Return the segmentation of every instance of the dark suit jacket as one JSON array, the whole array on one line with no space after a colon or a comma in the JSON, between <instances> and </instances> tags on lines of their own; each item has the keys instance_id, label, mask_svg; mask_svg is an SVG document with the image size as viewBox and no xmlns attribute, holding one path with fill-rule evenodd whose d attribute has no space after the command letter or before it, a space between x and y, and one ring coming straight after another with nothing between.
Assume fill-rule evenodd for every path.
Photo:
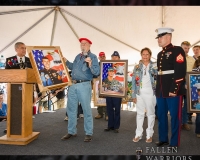
<instances>
[{"instance_id":1,"label":"dark suit jacket","mask_svg":"<svg viewBox=\"0 0 200 160\"><path fill-rule=\"evenodd\" d=\"M19 63L17 59L17 56L11 56L13 57L6 58L6 64L5 69L20 69L20 65L17 63ZM29 58L27 57L25 57L25 59L24 68L22 69L28 68L32 68L32 66ZM16 60L16 64L13 63L12 60Z\"/></svg>"}]
</instances>

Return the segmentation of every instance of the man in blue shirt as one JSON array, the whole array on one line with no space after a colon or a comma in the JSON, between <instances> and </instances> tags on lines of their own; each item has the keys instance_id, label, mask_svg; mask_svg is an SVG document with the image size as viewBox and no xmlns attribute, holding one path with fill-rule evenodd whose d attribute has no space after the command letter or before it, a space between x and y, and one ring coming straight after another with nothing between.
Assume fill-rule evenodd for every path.
<instances>
[{"instance_id":1,"label":"man in blue shirt","mask_svg":"<svg viewBox=\"0 0 200 160\"><path fill-rule=\"evenodd\" d=\"M93 131L93 120L91 106L90 104L91 100L91 82L93 78L93 75L98 76L100 72L100 69L96 55L90 52L90 47L92 43L89 39L85 38L80 38L79 41L80 41L81 53L77 55L73 63L69 62L68 60L64 58L66 62L67 67L71 70L72 70L72 82L73 84L69 87L68 94L67 108L68 118L68 134L67 134L60 139L65 140L66 140L77 135L77 116L76 118L77 112L78 102L80 102L81 103L84 115L84 123L85 137L84 141L89 143L92 139Z\"/></svg>"},{"instance_id":2,"label":"man in blue shirt","mask_svg":"<svg viewBox=\"0 0 200 160\"><path fill-rule=\"evenodd\" d=\"M6 120L7 118L7 104L3 103L3 94L0 93L0 122ZM7 129L5 129L4 132L5 134L7 131Z\"/></svg>"},{"instance_id":3,"label":"man in blue shirt","mask_svg":"<svg viewBox=\"0 0 200 160\"><path fill-rule=\"evenodd\" d=\"M5 120L3 119L7 119L7 104L3 103L3 94L0 94L0 121Z\"/></svg>"}]
</instances>

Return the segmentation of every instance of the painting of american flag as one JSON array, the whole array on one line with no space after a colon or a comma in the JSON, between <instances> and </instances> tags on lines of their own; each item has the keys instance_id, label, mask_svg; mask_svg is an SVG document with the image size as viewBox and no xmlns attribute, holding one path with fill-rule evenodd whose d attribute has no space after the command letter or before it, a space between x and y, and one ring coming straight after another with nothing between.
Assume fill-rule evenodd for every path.
<instances>
[{"instance_id":1,"label":"painting of american flag","mask_svg":"<svg viewBox=\"0 0 200 160\"><path fill-rule=\"evenodd\" d=\"M44 69L44 65L42 63L42 59L44 56L43 52L41 51L43 50L33 50L33 52L32 50L33 54L36 64L38 68L38 70L40 70Z\"/></svg>"},{"instance_id":2,"label":"painting of american flag","mask_svg":"<svg viewBox=\"0 0 200 160\"><path fill-rule=\"evenodd\" d=\"M113 66L113 64L111 63L103 63L102 77L103 82L107 77L108 75L108 68Z\"/></svg>"},{"instance_id":3,"label":"painting of american flag","mask_svg":"<svg viewBox=\"0 0 200 160\"><path fill-rule=\"evenodd\" d=\"M128 60L102 60L104 61L100 61L100 96L116 97L120 97L122 98L126 97L126 92L128 92L124 89L127 87L127 74Z\"/></svg>"},{"instance_id":4,"label":"painting of american flag","mask_svg":"<svg viewBox=\"0 0 200 160\"><path fill-rule=\"evenodd\" d=\"M62 59L62 53L59 46L26 46L28 54L29 54L30 60L34 70L37 81L39 85L40 92L53 89L61 88L68 85L69 84L71 84L71 82L67 67L64 63L65 63Z\"/></svg>"}]
</instances>

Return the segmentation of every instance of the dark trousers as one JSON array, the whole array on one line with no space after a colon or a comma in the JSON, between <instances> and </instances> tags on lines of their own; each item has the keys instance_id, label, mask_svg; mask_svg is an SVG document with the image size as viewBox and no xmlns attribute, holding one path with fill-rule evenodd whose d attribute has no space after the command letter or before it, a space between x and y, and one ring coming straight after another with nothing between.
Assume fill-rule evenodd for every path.
<instances>
[{"instance_id":1,"label":"dark trousers","mask_svg":"<svg viewBox=\"0 0 200 160\"><path fill-rule=\"evenodd\" d=\"M106 106L98 106L97 109L99 115L103 116L104 112L105 114L106 115L107 115Z\"/></svg>"},{"instance_id":2,"label":"dark trousers","mask_svg":"<svg viewBox=\"0 0 200 160\"><path fill-rule=\"evenodd\" d=\"M187 113L188 117L188 120L192 120L192 117L193 113Z\"/></svg>"},{"instance_id":3,"label":"dark trousers","mask_svg":"<svg viewBox=\"0 0 200 160\"><path fill-rule=\"evenodd\" d=\"M0 118L0 122L4 120L5 119L7 118Z\"/></svg>"},{"instance_id":4,"label":"dark trousers","mask_svg":"<svg viewBox=\"0 0 200 160\"><path fill-rule=\"evenodd\" d=\"M195 132L196 134L200 134L200 113L197 113L196 116L196 120L195 124L196 124Z\"/></svg>"},{"instance_id":5,"label":"dark trousers","mask_svg":"<svg viewBox=\"0 0 200 160\"><path fill-rule=\"evenodd\" d=\"M171 97L169 98L163 98L162 96L158 98L157 99L157 104L158 126L159 137L159 141L163 142L167 142L169 141L168 136L168 111L170 112L171 120L171 134L170 145L173 146L179 146L180 144L180 138L181 122L182 104L182 96Z\"/></svg>"},{"instance_id":6,"label":"dark trousers","mask_svg":"<svg viewBox=\"0 0 200 160\"><path fill-rule=\"evenodd\" d=\"M119 129L120 125L120 116L121 104L122 98L110 97L106 97L107 114L108 116L108 128Z\"/></svg>"}]
</instances>

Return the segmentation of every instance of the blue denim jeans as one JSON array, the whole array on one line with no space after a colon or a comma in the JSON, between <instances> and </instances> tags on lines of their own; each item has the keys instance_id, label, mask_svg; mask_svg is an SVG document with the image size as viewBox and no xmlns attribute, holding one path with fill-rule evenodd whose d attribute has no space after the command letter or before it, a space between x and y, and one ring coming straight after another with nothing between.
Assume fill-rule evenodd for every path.
<instances>
[{"instance_id":1,"label":"blue denim jeans","mask_svg":"<svg viewBox=\"0 0 200 160\"><path fill-rule=\"evenodd\" d=\"M183 95L184 105L182 109L182 124L187 124L188 119L187 106L187 99L186 94L184 97Z\"/></svg>"},{"instance_id":2,"label":"blue denim jeans","mask_svg":"<svg viewBox=\"0 0 200 160\"><path fill-rule=\"evenodd\" d=\"M92 111L90 101L91 103L91 82L89 81L87 82L85 82L74 84L69 87L68 94L67 108L68 118L68 133L71 134L77 134L77 126L76 128L77 122L77 118L78 102L80 102L82 106L84 117L84 126L85 134L88 135L92 135L93 133L93 122Z\"/></svg>"},{"instance_id":3,"label":"blue denim jeans","mask_svg":"<svg viewBox=\"0 0 200 160\"><path fill-rule=\"evenodd\" d=\"M81 104L78 104L77 119L78 117L79 119L79 115L82 114L83 114L83 110ZM68 117L67 110L66 112L66 116Z\"/></svg>"}]
</instances>

